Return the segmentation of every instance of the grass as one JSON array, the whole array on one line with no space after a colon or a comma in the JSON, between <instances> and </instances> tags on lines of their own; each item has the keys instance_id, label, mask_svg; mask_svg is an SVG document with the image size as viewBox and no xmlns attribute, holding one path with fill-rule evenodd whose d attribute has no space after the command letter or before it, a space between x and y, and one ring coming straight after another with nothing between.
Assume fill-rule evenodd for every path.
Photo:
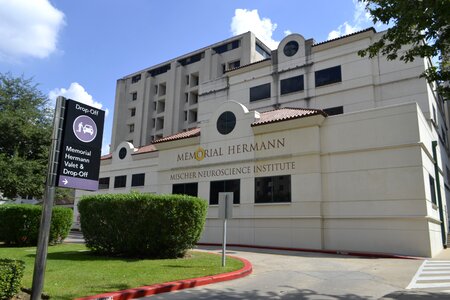
<instances>
[{"instance_id":1,"label":"grass","mask_svg":"<svg viewBox=\"0 0 450 300\"><path fill-rule=\"evenodd\" d=\"M197 251L189 252L186 258L153 260L145 259L130 259L95 256L82 244L62 244L49 247L48 252L45 278L44 293L50 295L51 299L68 299L153 284L223 273L243 268L242 262L228 257L226 268L221 268L221 256ZM26 265L22 286L31 289L36 247L17 248L7 247L0 247L0 258L12 258L24 260Z\"/></svg>"}]
</instances>

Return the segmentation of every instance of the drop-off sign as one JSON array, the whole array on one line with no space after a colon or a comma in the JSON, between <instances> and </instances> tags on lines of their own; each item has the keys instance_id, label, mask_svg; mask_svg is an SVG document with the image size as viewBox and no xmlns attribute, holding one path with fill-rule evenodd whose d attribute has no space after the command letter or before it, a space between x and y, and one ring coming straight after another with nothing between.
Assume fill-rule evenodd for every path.
<instances>
[{"instance_id":1,"label":"drop-off sign","mask_svg":"<svg viewBox=\"0 0 450 300\"><path fill-rule=\"evenodd\" d=\"M71 100L65 100L65 106L64 121L59 160L57 185L60 187L73 188L88 190L97 190L102 142L104 120L105 112L96 108Z\"/></svg>"}]
</instances>

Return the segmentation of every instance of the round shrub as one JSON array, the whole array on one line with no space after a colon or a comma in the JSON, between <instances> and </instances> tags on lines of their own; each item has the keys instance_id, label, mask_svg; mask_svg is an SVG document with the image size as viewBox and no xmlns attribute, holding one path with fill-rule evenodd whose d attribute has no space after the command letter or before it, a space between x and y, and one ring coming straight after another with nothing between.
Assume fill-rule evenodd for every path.
<instances>
[{"instance_id":1,"label":"round shrub","mask_svg":"<svg viewBox=\"0 0 450 300\"><path fill-rule=\"evenodd\" d=\"M14 296L19 292L21 286L21 282L24 272L25 267L25 263L20 260L6 259L0 259L0 300L6 299L10 299Z\"/></svg>"},{"instance_id":2,"label":"round shrub","mask_svg":"<svg viewBox=\"0 0 450 300\"><path fill-rule=\"evenodd\" d=\"M41 206L25 204L14 204L10 205L0 205L0 241L4 242L8 245L23 246L33 246L37 245L42 210ZM73 214L71 208L57 207L52 208L52 215L49 239L49 244L54 244L62 242L68 236L72 224Z\"/></svg>"},{"instance_id":3,"label":"round shrub","mask_svg":"<svg viewBox=\"0 0 450 300\"><path fill-rule=\"evenodd\" d=\"M207 208L207 202L199 198L183 195L164 195L131 193L129 194L106 194L90 196L84 196L78 204L81 228L88 248L97 253L104 255L155 258L174 258L184 256L187 250L193 247L199 239L205 223Z\"/></svg>"}]
</instances>

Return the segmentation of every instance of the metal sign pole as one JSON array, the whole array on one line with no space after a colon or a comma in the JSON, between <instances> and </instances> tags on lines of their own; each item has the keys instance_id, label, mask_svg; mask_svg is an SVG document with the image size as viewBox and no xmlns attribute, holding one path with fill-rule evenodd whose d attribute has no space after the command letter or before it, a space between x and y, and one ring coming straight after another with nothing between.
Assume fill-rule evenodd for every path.
<instances>
[{"instance_id":1,"label":"metal sign pole","mask_svg":"<svg viewBox=\"0 0 450 300\"><path fill-rule=\"evenodd\" d=\"M222 267L225 267L226 263L226 254L225 256L226 251L226 247L227 221L228 216L227 213L228 206L227 208L228 202L228 195L225 195L225 216L223 222L223 236L222 255Z\"/></svg>"},{"instance_id":2,"label":"metal sign pole","mask_svg":"<svg viewBox=\"0 0 450 300\"><path fill-rule=\"evenodd\" d=\"M44 277L48 247L49 234L51 222L52 210L55 194L55 189L60 146L62 126L64 117L65 99L62 97L58 97L57 99L53 123L52 141L49 156L48 167L48 171L44 196L44 203L42 213L35 261L32 286L32 291L31 300L40 300L44 283Z\"/></svg>"}]
</instances>

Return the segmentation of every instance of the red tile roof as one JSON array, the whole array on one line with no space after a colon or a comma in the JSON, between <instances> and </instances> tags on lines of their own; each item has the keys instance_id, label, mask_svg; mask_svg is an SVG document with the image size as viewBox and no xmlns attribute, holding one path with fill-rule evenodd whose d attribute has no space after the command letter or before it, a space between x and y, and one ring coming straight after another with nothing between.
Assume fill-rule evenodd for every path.
<instances>
[{"instance_id":1,"label":"red tile roof","mask_svg":"<svg viewBox=\"0 0 450 300\"><path fill-rule=\"evenodd\" d=\"M280 109L274 110L260 113L260 119L252 123L251 126L257 126L272 123L288 120L306 117L316 115L320 115L327 116L327 114L321 110L315 109L290 108L282 108Z\"/></svg>"},{"instance_id":2,"label":"red tile roof","mask_svg":"<svg viewBox=\"0 0 450 300\"><path fill-rule=\"evenodd\" d=\"M139 148L138 149L137 151L132 154L133 155L139 154L153 152L158 150L153 146L155 145L151 144L149 145L143 146Z\"/></svg>"},{"instance_id":3,"label":"red tile roof","mask_svg":"<svg viewBox=\"0 0 450 300\"><path fill-rule=\"evenodd\" d=\"M188 138L200 136L200 128L195 128L189 130L174 134L174 135L167 136L157 140L153 141L152 144L154 144L171 141Z\"/></svg>"},{"instance_id":4,"label":"red tile roof","mask_svg":"<svg viewBox=\"0 0 450 300\"><path fill-rule=\"evenodd\" d=\"M345 35L332 39L317 43L313 44L313 47L327 43L331 42L345 38L355 35L365 32L370 31L374 31L372 32L376 33L376 31L374 27L370 27L350 34Z\"/></svg>"},{"instance_id":5,"label":"red tile roof","mask_svg":"<svg viewBox=\"0 0 450 300\"><path fill-rule=\"evenodd\" d=\"M111 153L106 155L101 156L100 160L101 159L102 160L111 159L112 158L112 154Z\"/></svg>"}]
</instances>

